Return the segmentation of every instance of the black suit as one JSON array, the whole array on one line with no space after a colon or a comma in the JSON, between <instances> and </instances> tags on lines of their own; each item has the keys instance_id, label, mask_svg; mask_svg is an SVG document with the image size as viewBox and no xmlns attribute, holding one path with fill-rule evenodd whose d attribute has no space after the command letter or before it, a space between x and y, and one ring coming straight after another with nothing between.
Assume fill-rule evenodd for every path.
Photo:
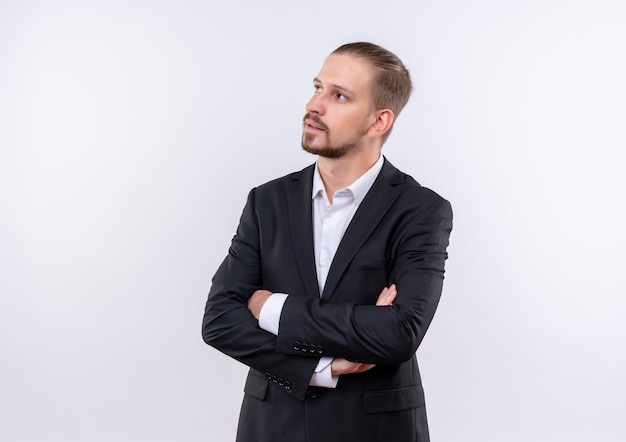
<instances>
[{"instance_id":1,"label":"black suit","mask_svg":"<svg viewBox=\"0 0 626 442\"><path fill-rule=\"evenodd\" d=\"M441 293L448 240L452 225L452 211L448 202L398 170L385 160L382 170L355 214L336 252L320 300L314 257L311 192L314 165L251 190L228 255L216 273L208 299L203 324L203 337L208 344L251 367L246 383L237 440L243 442L362 442L375 441L396 442L429 440L423 393L415 353L433 316ZM259 288L290 294L282 310L278 337L262 330L247 308L247 299ZM336 389L309 388L308 383L321 356L342 357L352 361L377 364L372 370L359 374L341 376ZM381 290L394 282L399 293L392 307L378 307L374 305Z\"/></svg>"}]
</instances>

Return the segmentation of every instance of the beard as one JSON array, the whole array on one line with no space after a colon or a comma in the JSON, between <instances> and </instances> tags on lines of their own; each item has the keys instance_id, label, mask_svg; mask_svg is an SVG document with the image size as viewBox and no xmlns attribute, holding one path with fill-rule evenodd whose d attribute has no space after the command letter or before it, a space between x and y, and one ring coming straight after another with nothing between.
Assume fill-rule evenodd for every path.
<instances>
[{"instance_id":1,"label":"beard","mask_svg":"<svg viewBox=\"0 0 626 442\"><path fill-rule=\"evenodd\" d=\"M362 137L367 131L365 127L360 128L359 130L352 140L349 140L339 145L332 145L330 139L330 132L327 126L321 121L317 115L311 113L307 113L303 120L309 119L313 121L318 125L324 129L324 134L328 143L324 144L314 144L314 139L322 134L315 135L307 132L303 132L302 141L302 149L307 152L316 155L327 158L341 158L356 148Z\"/></svg>"},{"instance_id":2,"label":"beard","mask_svg":"<svg viewBox=\"0 0 626 442\"><path fill-rule=\"evenodd\" d=\"M302 138L302 149L306 152L327 158L339 158L344 156L355 148L357 144L356 141L347 143L337 146L331 146L330 144L324 145L316 145L312 144L314 135L305 133Z\"/></svg>"}]
</instances>

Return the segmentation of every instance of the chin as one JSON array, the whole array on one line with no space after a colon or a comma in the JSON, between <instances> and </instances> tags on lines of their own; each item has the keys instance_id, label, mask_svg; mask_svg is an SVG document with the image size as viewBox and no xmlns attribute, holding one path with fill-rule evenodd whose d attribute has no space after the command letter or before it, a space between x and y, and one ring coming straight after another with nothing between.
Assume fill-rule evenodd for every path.
<instances>
[{"instance_id":1,"label":"chin","mask_svg":"<svg viewBox=\"0 0 626 442\"><path fill-rule=\"evenodd\" d=\"M324 150L322 147L318 146L314 146L307 144L302 143L302 149L307 152L313 154L317 155Z\"/></svg>"}]
</instances>

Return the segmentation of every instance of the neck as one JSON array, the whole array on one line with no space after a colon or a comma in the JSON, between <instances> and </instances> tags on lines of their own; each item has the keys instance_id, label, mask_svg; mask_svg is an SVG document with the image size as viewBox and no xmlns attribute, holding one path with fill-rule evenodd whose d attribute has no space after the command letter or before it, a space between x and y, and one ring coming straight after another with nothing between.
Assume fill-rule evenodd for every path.
<instances>
[{"instance_id":1,"label":"neck","mask_svg":"<svg viewBox=\"0 0 626 442\"><path fill-rule=\"evenodd\" d=\"M317 166L327 194L330 202L332 203L332 195L339 189L347 187L360 177L375 164L379 157L381 151L379 147L378 149L369 149L366 153L362 151L347 154L339 158L331 158L319 157Z\"/></svg>"}]
</instances>

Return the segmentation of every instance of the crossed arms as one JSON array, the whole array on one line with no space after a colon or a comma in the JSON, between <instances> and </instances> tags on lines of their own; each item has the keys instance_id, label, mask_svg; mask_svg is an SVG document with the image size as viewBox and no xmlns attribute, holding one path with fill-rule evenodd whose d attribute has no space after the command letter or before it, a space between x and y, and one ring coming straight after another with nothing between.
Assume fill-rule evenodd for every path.
<instances>
[{"instance_id":1,"label":"crossed arms","mask_svg":"<svg viewBox=\"0 0 626 442\"><path fill-rule=\"evenodd\" d=\"M349 361L346 358L336 357L332 360L330 368L332 377L350 374L361 373L369 370L376 366L371 364ZM255 318L259 320L262 308L267 300L272 296L272 292L265 290L256 290L248 301L248 308ZM376 306L391 306L397 294L396 284L391 284L390 287L383 288L376 301Z\"/></svg>"},{"instance_id":2,"label":"crossed arms","mask_svg":"<svg viewBox=\"0 0 626 442\"><path fill-rule=\"evenodd\" d=\"M290 250L282 247L282 242L290 246L290 238L280 234L286 227L280 215L264 212L267 201L258 201L253 190L245 207L228 255L214 276L203 319L203 338L208 344L260 372L271 373L290 382L290 393L302 400L320 356L335 357L333 371L338 374L367 370L374 365L402 363L413 356L432 318L441 293L444 265L452 217L450 206L445 200L429 201L429 205L413 212L407 211L390 229L393 233L381 232L383 239L392 235L392 243L381 246L390 250L390 269L379 284L376 293L384 286L390 287L377 301L375 294L367 303L361 292L376 290L358 271L345 275L332 303L315 296L303 296L297 292L300 281ZM276 336L259 328L254 312L258 315L257 301L262 306L262 297L253 296L262 288L290 293L285 303L280 321L280 333ZM298 341L316 344L318 352L305 354L293 345ZM391 280L397 284L395 298L390 299L392 291ZM281 244L281 253L275 253L276 244ZM343 295L353 293L354 299Z\"/></svg>"}]
</instances>

